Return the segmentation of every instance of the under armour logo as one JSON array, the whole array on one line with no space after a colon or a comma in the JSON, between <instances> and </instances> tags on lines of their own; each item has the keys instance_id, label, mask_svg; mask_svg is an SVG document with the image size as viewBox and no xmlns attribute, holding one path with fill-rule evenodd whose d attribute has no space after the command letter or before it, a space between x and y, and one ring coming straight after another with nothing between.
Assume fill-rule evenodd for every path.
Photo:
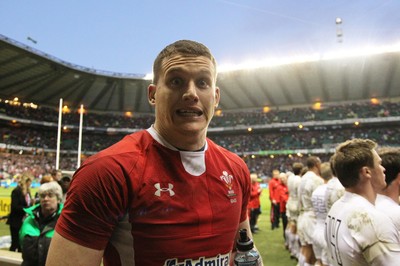
<instances>
[{"instance_id":1,"label":"under armour logo","mask_svg":"<svg viewBox=\"0 0 400 266\"><path fill-rule=\"evenodd\" d=\"M171 196L174 196L175 194L176 193L172 190L174 186L172 185L174 184L168 183L168 188L161 188L161 187L160 183L156 183L155 185L154 183L154 187L158 190L153 194L159 197L161 196L161 192L169 192L170 197Z\"/></svg>"}]
</instances>

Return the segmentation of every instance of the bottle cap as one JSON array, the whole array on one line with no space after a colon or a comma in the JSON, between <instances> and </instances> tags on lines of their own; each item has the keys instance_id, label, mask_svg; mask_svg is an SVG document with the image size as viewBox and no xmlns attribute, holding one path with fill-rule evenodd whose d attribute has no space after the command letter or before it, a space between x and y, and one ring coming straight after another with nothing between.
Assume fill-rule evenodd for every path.
<instances>
[{"instance_id":1,"label":"bottle cap","mask_svg":"<svg viewBox=\"0 0 400 266\"><path fill-rule=\"evenodd\" d=\"M239 232L239 238L237 241L236 246L237 250L242 251L247 251L251 250L254 246L254 244L252 240L248 237L246 229L240 229Z\"/></svg>"}]
</instances>

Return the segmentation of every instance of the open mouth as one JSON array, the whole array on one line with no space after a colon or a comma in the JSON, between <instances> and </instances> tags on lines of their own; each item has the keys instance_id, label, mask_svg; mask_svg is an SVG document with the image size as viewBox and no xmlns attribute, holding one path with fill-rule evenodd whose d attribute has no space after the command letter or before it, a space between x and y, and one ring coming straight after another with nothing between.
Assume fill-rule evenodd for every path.
<instances>
[{"instance_id":1,"label":"open mouth","mask_svg":"<svg viewBox=\"0 0 400 266\"><path fill-rule=\"evenodd\" d=\"M195 110L179 109L181 110L177 110L177 114L181 116L190 117L197 117L202 115L203 113L203 112L199 110Z\"/></svg>"}]
</instances>

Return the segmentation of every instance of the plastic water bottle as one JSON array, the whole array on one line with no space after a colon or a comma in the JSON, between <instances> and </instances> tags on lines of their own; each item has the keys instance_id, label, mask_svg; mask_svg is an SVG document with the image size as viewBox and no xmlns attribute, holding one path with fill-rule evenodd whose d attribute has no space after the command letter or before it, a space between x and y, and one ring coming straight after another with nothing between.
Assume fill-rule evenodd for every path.
<instances>
[{"instance_id":1,"label":"plastic water bottle","mask_svg":"<svg viewBox=\"0 0 400 266\"><path fill-rule=\"evenodd\" d=\"M262 261L261 257L259 253L255 248L254 250L254 244L252 240L248 237L246 229L240 229L239 232L239 238L237 241L236 246L237 252L235 256L234 263L234 265L239 266L260 266L262 265Z\"/></svg>"}]
</instances>

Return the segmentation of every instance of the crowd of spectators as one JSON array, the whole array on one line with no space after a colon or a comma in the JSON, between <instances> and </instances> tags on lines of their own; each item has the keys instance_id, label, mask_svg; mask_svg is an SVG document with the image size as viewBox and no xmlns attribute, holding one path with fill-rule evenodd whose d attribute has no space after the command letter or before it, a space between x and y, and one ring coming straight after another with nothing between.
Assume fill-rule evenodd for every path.
<instances>
[{"instance_id":1,"label":"crowd of spectators","mask_svg":"<svg viewBox=\"0 0 400 266\"><path fill-rule=\"evenodd\" d=\"M306 107L285 109L280 108L272 109L267 112L258 111L248 112L227 112L219 116L214 117L211 123L211 127L221 127L241 125L250 126L277 123L302 122L313 121L340 120L348 118L372 118L379 117L400 116L400 102L390 102L386 101L379 104L373 104L369 102L362 102L346 104L327 105L318 110L310 107Z\"/></svg>"},{"instance_id":2,"label":"crowd of spectators","mask_svg":"<svg viewBox=\"0 0 400 266\"><path fill-rule=\"evenodd\" d=\"M13 179L24 173L30 173L36 178L41 179L45 175L50 173L54 171L56 158L55 153L38 153L34 151L29 152L13 151L2 151L0 154L0 179ZM60 164L60 169L72 171L76 169L77 162L77 158L69 155L66 155L61 157Z\"/></svg>"},{"instance_id":3,"label":"crowd of spectators","mask_svg":"<svg viewBox=\"0 0 400 266\"><path fill-rule=\"evenodd\" d=\"M13 127L5 126L0 129L1 136L0 141L8 146L11 145L17 145L27 147L44 149L56 149L57 145L57 129L53 128L42 128L20 127ZM86 132L82 135L82 150L88 154L99 151L107 147L120 140L120 139L127 134L114 134ZM77 131L71 132L62 132L60 146L61 150L72 151L77 150L78 144L79 134Z\"/></svg>"},{"instance_id":4,"label":"crowd of spectators","mask_svg":"<svg viewBox=\"0 0 400 266\"><path fill-rule=\"evenodd\" d=\"M149 127L154 121L154 114L134 114L134 117L124 114L110 113L103 113L85 112L83 122L83 127L98 127L105 128L109 127L116 128L121 128L140 129ZM58 110L48 107L41 107L33 108L29 107L24 107L20 105L12 105L8 104L3 101L0 101L0 113L14 118L20 118L38 121L43 121L57 123L59 115ZM79 125L80 116L77 110L67 110L69 111L63 112L62 121L64 125Z\"/></svg>"},{"instance_id":5,"label":"crowd of spectators","mask_svg":"<svg viewBox=\"0 0 400 266\"><path fill-rule=\"evenodd\" d=\"M209 132L209 137L218 144L242 156L252 172L257 172L262 176L276 168L284 171L290 168L294 161L305 161L302 157L287 151L301 150L326 149L335 147L337 143L353 138L369 138L384 146L398 146L400 142L400 128L395 126L391 122L378 125L362 125L358 126L350 125L321 126L312 128L281 128L270 130L247 132L232 132L228 134L215 131ZM53 126L40 126L29 123L13 123L9 120L4 119L0 121L0 142L3 146L0 157L2 172L14 175L28 170L39 176L52 170L55 166L55 153L57 145L57 128ZM241 125L251 126L278 123L336 120L341 120L345 118L366 118L400 116L400 102L387 102L379 104L372 104L368 102L334 105L327 106L320 110L315 110L311 108L293 108L289 110L272 110L266 113L259 111L227 112L213 118L211 128L225 127ZM84 124L95 128L108 127L137 129L148 128L152 123L154 118L152 114L130 117L114 114L103 114L87 113L84 118ZM95 130L84 130L82 137L82 150L83 156L89 156L115 143L129 133ZM0 106L0 113L9 117L16 117L36 121L57 122L58 116L57 111L47 107L35 109L9 105L1 101ZM60 148L63 152L60 162L60 169L75 170L77 164L78 130L63 130L61 138ZM63 124L78 124L79 115L70 113L63 115ZM276 151L274 159L269 156L269 151ZM327 158L331 155L327 152Z\"/></svg>"},{"instance_id":6,"label":"crowd of spectators","mask_svg":"<svg viewBox=\"0 0 400 266\"><path fill-rule=\"evenodd\" d=\"M355 127L334 129L324 128L320 128L316 130L305 130L277 131L256 133L246 132L242 134L219 135L214 133L209 135L210 139L222 146L240 155L250 153L256 153L266 151L296 150L299 149L316 149L334 147L336 144L352 138L370 138L384 145L392 146L400 144L400 127L386 126L372 127ZM21 128L4 127L0 129L1 137L0 142L8 145L18 145L26 147L45 149L56 149L57 143L57 134L56 130L33 129L25 127ZM114 134L86 132L82 137L82 151L88 154L92 154L101 150L109 146L123 138L126 134L119 133ZM78 144L78 132L63 132L60 146L61 150L72 151L77 150Z\"/></svg>"},{"instance_id":7,"label":"crowd of spectators","mask_svg":"<svg viewBox=\"0 0 400 266\"><path fill-rule=\"evenodd\" d=\"M222 146L238 154L252 153L266 151L292 150L305 149L316 149L333 147L342 142L348 139L357 138L369 138L374 140L383 145L392 146L400 144L400 128L390 126L378 127L356 127L333 129L325 128L321 128L317 130L296 130L283 132L281 131L269 133L270 132L253 134L252 133L236 135L213 135L209 137Z\"/></svg>"},{"instance_id":8,"label":"crowd of spectators","mask_svg":"<svg viewBox=\"0 0 400 266\"><path fill-rule=\"evenodd\" d=\"M244 110L232 112L222 112L216 115L211 122L210 127L222 127L243 125L244 126L262 125L276 123L301 122L313 121L340 120L348 118L372 118L379 117L400 116L400 102L383 101L377 104L373 104L369 101L361 101L363 102L332 104L323 105L320 109L309 107L285 108L270 108L269 112L265 112L261 109L253 110ZM133 117L124 114L110 113L102 113L86 112L83 122L83 125L87 127L105 127L139 129L150 127L154 120L154 114L133 114ZM11 117L20 118L58 123L58 110L49 107L27 108L16 105L10 105L0 100L0 112ZM77 110L72 110L63 114L63 123L69 125L79 125L79 116Z\"/></svg>"}]
</instances>

